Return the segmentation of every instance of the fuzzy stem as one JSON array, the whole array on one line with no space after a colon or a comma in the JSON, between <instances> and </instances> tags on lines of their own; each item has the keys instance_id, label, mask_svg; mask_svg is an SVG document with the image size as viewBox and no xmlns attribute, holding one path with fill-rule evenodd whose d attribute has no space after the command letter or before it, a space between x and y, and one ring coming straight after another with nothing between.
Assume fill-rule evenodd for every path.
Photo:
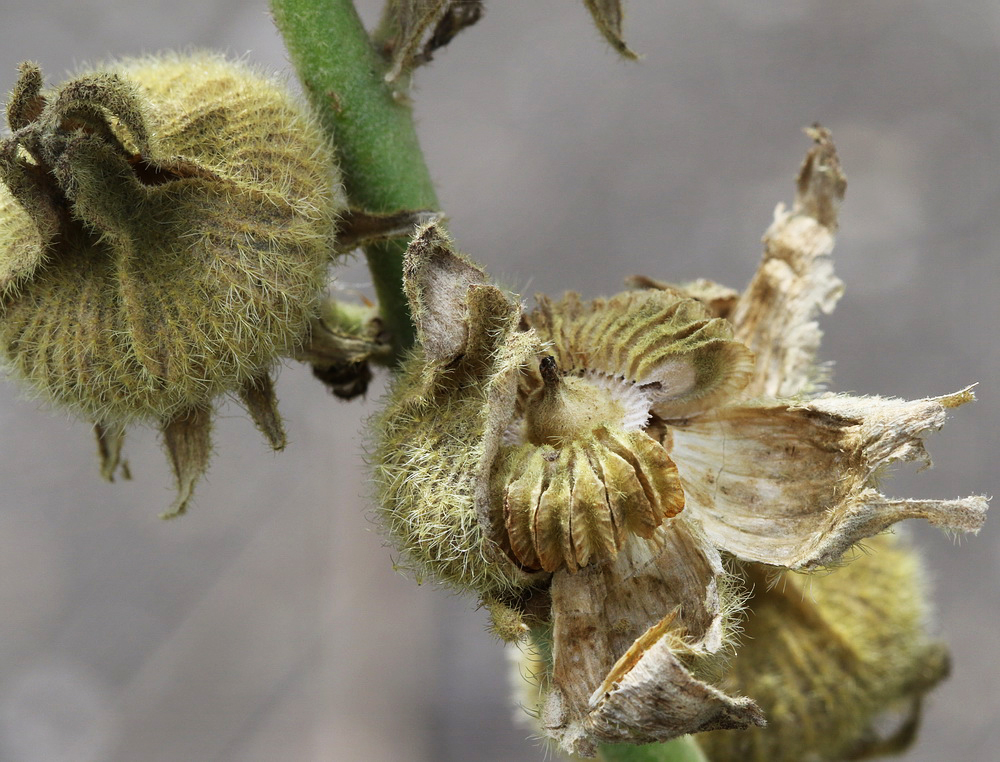
<instances>
[{"instance_id":1,"label":"fuzzy stem","mask_svg":"<svg viewBox=\"0 0 1000 762\"><path fill-rule=\"evenodd\" d=\"M666 743L654 744L640 746L619 744L600 746L598 758L604 762L707 762L707 759L697 743L691 735L678 738Z\"/></svg>"},{"instance_id":2,"label":"fuzzy stem","mask_svg":"<svg viewBox=\"0 0 1000 762\"><path fill-rule=\"evenodd\" d=\"M351 0L270 0L273 17L306 92L336 148L349 202L355 207L371 212L386 213L408 210L436 210L439 204L419 145L408 100L388 86L382 78L387 65L374 48ZM394 241L364 247L385 326L390 332L397 359L415 342L415 335L402 285L402 263L406 242Z\"/></svg>"}]
</instances>

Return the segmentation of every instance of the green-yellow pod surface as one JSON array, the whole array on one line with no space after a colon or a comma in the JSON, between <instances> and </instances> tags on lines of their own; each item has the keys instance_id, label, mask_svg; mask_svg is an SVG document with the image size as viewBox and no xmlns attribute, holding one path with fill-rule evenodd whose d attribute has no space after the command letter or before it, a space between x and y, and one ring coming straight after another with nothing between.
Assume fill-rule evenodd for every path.
<instances>
[{"instance_id":1,"label":"green-yellow pod surface","mask_svg":"<svg viewBox=\"0 0 1000 762\"><path fill-rule=\"evenodd\" d=\"M534 333L518 331L521 309L517 300L490 284L483 270L452 249L450 238L435 224L420 229L410 245L404 267L404 282L418 333L419 345L397 374L382 412L372 421L374 480L381 521L404 557L400 562L422 576L427 574L459 589L473 589L485 596L504 595L525 585L529 578L507 559L489 535L489 477L504 430L513 414L519 375L538 348Z\"/></svg>"},{"instance_id":2,"label":"green-yellow pod surface","mask_svg":"<svg viewBox=\"0 0 1000 762\"><path fill-rule=\"evenodd\" d=\"M919 723L921 700L948 672L948 650L927 634L928 607L920 561L907 543L894 536L884 535L866 539L866 552L833 573L820 576L784 572L776 580L773 569L751 563L739 570L751 590L742 640L720 688L749 695L765 710L768 726L736 732L714 732L697 737L712 762L737 759L749 762L796 762L806 759L822 762L845 759L864 759L903 751L913 740Z\"/></svg>"},{"instance_id":3,"label":"green-yellow pod surface","mask_svg":"<svg viewBox=\"0 0 1000 762\"><path fill-rule=\"evenodd\" d=\"M0 348L10 369L42 397L95 423L107 477L115 469L125 423L149 421L161 425L183 494L206 465L212 402L221 393L237 393L275 448L284 444L269 375L278 357L294 351L303 341L327 276L337 216L346 206L331 149L316 119L287 90L282 81L217 55L204 53L129 59L77 76L53 90L44 90L39 67L26 63L6 109L11 134L0 146Z\"/></svg>"}]
</instances>

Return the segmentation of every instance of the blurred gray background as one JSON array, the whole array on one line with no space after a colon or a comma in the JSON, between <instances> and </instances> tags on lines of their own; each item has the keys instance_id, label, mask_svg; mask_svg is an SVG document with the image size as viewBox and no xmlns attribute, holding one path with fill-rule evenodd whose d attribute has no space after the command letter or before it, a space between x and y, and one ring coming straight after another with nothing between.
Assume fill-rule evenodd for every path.
<instances>
[{"instance_id":1,"label":"blurred gray background","mask_svg":"<svg viewBox=\"0 0 1000 762\"><path fill-rule=\"evenodd\" d=\"M978 380L979 403L953 412L951 426L930 438L934 470L901 469L888 493L943 498L995 491L1000 389L998 286L1000 242L1000 6L993 0L853 0L831 3L814 0L630 0L626 37L646 57L638 65L621 61L603 43L579 0L492 0L485 18L417 74L416 111L428 160L460 246L521 293L575 289L589 296L618 291L622 277L635 272L676 281L702 276L742 288L760 257L759 240L777 201L791 201L794 174L809 143L799 128L817 120L832 129L850 181L835 261L848 291L825 327L822 359L835 361L833 389L909 397L948 393ZM111 485L101 482L89 428L23 399L11 383L0 383L0 756L6 762L190 762L542 760L544 750L511 718L504 649L485 632L486 616L463 600L399 575L369 516L360 427L380 394L377 384L366 403L338 403L300 366L282 371L279 392L291 444L282 455L271 454L236 404L225 407L215 435L216 457L189 516L167 524L155 518L173 499L168 468L153 431L130 431L127 452L135 479ZM287 62L262 0L5 1L0 29L0 91L11 88L21 59L38 60L52 82L85 61L186 45L221 48L280 70ZM1000 744L1000 515L977 537L958 541L914 525L937 589L937 627L954 649L954 676L932 696L911 761L995 762ZM365 268L355 265L340 276L345 285L365 290ZM362 13L371 22L379 3L363 2Z\"/></svg>"}]
</instances>

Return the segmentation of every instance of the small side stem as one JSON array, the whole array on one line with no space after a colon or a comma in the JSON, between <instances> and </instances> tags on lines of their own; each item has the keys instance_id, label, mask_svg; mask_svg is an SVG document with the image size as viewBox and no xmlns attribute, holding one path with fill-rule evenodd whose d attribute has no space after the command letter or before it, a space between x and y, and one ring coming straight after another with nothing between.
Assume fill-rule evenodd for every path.
<instances>
[{"instance_id":1,"label":"small side stem","mask_svg":"<svg viewBox=\"0 0 1000 762\"><path fill-rule=\"evenodd\" d=\"M270 0L273 17L306 92L336 148L349 202L355 207L378 214L407 210L437 210L438 203L416 134L409 102L383 81L386 64L373 45L351 0ZM407 244L399 240L364 247L386 328L390 331L397 360L414 343L415 334L402 286L402 262Z\"/></svg>"}]
</instances>

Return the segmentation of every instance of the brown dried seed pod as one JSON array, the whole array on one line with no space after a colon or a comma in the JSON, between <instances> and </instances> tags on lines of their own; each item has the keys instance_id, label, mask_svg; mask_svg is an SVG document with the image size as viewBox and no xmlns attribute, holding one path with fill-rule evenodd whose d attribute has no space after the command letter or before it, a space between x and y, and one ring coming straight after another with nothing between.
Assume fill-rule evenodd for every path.
<instances>
[{"instance_id":1,"label":"brown dried seed pod","mask_svg":"<svg viewBox=\"0 0 1000 762\"><path fill-rule=\"evenodd\" d=\"M168 430L174 421L202 421L214 398L226 392L240 394L255 420L276 448L284 444L268 374L276 360L301 344L325 281L337 216L345 205L332 153L315 118L291 97L281 82L214 54L161 56L123 61L80 75L52 91L43 91L40 69L25 63L7 110L12 135L0 144L0 346L9 367L40 396L70 409L107 431L133 421L153 421ZM191 478L177 474L182 493Z\"/></svg>"},{"instance_id":2,"label":"brown dried seed pod","mask_svg":"<svg viewBox=\"0 0 1000 762\"><path fill-rule=\"evenodd\" d=\"M525 569L552 571L563 567L571 571L614 556L630 533L649 538L664 520L681 512L685 501L676 469L661 446L641 431L614 431L601 425L591 433L557 449L549 445L522 445L511 454L509 464L495 473L502 492L504 521L508 537L508 554Z\"/></svg>"},{"instance_id":3,"label":"brown dried seed pod","mask_svg":"<svg viewBox=\"0 0 1000 762\"><path fill-rule=\"evenodd\" d=\"M557 302L539 296L539 307L525 318L552 352L522 373L516 418L508 431L508 447L502 451L492 476L493 510L507 532L500 540L511 559L527 570L570 571L614 557L630 533L649 538L663 522L683 510L684 496L676 468L662 445L644 432L652 411L663 417L680 418L713 405L743 388L753 365L747 348L732 340L728 322L710 316L701 304L672 289L629 293L584 304L574 293Z\"/></svg>"}]
</instances>

